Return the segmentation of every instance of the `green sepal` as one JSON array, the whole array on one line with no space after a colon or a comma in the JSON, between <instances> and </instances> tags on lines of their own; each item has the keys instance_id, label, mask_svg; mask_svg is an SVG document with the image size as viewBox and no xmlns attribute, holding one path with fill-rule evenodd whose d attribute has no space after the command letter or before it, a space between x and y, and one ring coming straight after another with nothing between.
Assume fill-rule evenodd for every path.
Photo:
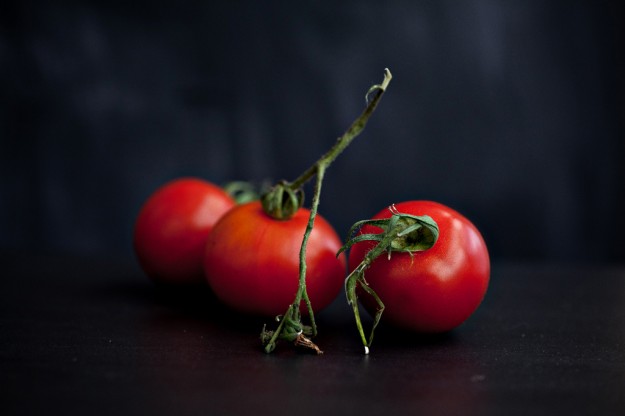
<instances>
[{"instance_id":1,"label":"green sepal","mask_svg":"<svg viewBox=\"0 0 625 416\"><path fill-rule=\"evenodd\" d=\"M261 196L261 201L264 212L273 218L279 220L288 220L303 206L304 200L304 192L300 189L293 190L287 182L280 182Z\"/></svg>"},{"instance_id":2,"label":"green sepal","mask_svg":"<svg viewBox=\"0 0 625 416\"><path fill-rule=\"evenodd\" d=\"M414 216L406 214L400 214L399 221L404 221L408 223L404 229L398 233L395 239L391 241L391 251L412 252L424 251L434 246L439 236L439 229L437 224L430 216ZM414 221L414 223L409 223Z\"/></svg>"},{"instance_id":3,"label":"green sepal","mask_svg":"<svg viewBox=\"0 0 625 416\"><path fill-rule=\"evenodd\" d=\"M437 223L429 216L417 216L396 212L389 218L358 221L350 228L346 242L338 251L337 256L343 252L351 248L354 244L365 241L373 241L379 243L386 242L385 247L379 247L377 251L393 251L413 253L414 252L427 250L435 244L439 236L439 229ZM361 234L355 235L363 226L373 226L382 229L381 233Z\"/></svg>"},{"instance_id":4,"label":"green sepal","mask_svg":"<svg viewBox=\"0 0 625 416\"><path fill-rule=\"evenodd\" d=\"M355 244L359 242L366 241L375 241L379 242L382 241L383 236L380 232L380 234L361 234L354 237L347 241L347 243L341 247L337 253L337 257L342 253L350 248Z\"/></svg>"},{"instance_id":5,"label":"green sepal","mask_svg":"<svg viewBox=\"0 0 625 416\"><path fill-rule=\"evenodd\" d=\"M238 204L243 204L249 202L254 201L259 199L259 194L255 187L252 183L244 181L231 181L224 185L223 188L234 200Z\"/></svg>"}]
</instances>

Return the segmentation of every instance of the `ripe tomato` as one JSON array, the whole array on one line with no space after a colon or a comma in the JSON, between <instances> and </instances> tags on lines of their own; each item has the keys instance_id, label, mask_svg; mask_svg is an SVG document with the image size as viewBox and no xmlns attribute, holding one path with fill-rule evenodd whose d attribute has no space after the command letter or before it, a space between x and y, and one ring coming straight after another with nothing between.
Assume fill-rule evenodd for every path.
<instances>
[{"instance_id":1,"label":"ripe tomato","mask_svg":"<svg viewBox=\"0 0 625 416\"><path fill-rule=\"evenodd\" d=\"M301 207L292 218L287 220L276 220L264 213L260 202L255 201L234 207L217 223L208 237L204 261L205 274L209 284L215 294L227 305L238 311L272 317L284 313L293 301L298 287L299 275L299 253L310 212ZM341 290L346 270L345 256L335 257L342 244L332 226L318 214L307 245L306 259L307 267L306 282L307 292L313 308L316 313L330 304ZM305 313L303 305L300 310Z\"/></svg>"},{"instance_id":2,"label":"ripe tomato","mask_svg":"<svg viewBox=\"0 0 625 416\"><path fill-rule=\"evenodd\" d=\"M213 184L196 178L180 178L167 183L158 189L150 196L141 209L136 220L133 237L134 249L139 262L145 273L157 282L179 284L204 283L202 260L207 236L218 219L236 204L224 190Z\"/></svg>"},{"instance_id":3,"label":"ripe tomato","mask_svg":"<svg viewBox=\"0 0 625 416\"><path fill-rule=\"evenodd\" d=\"M399 212L414 215L428 215L436 221L439 227L439 238L432 248L421 252L407 253L392 253L390 260L386 255L379 256L365 272L365 279L386 306L381 319L399 326L420 332L431 333L446 332L460 325L477 309L487 290L490 272L489 256L486 245L479 231L469 220L454 210L438 203L427 201L410 201L394 205ZM349 269L354 270L375 243L367 241L355 244L351 249L349 257ZM377 306L368 295L361 293L360 299L367 310L373 314ZM365 226L360 230L360 234L379 233L381 229L371 226ZM393 214L387 208L376 215L373 219L388 218Z\"/></svg>"}]
</instances>

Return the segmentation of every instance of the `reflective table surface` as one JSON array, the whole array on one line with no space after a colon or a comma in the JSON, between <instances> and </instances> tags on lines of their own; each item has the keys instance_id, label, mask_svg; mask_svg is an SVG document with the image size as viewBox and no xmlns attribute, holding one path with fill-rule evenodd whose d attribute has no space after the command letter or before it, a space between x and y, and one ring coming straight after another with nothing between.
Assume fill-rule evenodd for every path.
<instances>
[{"instance_id":1,"label":"reflective table surface","mask_svg":"<svg viewBox=\"0 0 625 416\"><path fill-rule=\"evenodd\" d=\"M317 316L320 333L316 341L325 352L321 357L283 343L269 356L262 351L258 336L263 325L272 321L236 315L217 303L205 288L175 292L154 286L132 262L64 256L34 255L4 252L0 257L4 269L0 281L0 401L3 415L129 415L133 414L217 415L276 414L321 415L455 414L470 415L625 414L625 266L528 264L494 264L489 289L482 307L464 324L447 335L425 338L401 332L381 323L370 355L364 356L348 305L342 297Z\"/></svg>"}]
</instances>

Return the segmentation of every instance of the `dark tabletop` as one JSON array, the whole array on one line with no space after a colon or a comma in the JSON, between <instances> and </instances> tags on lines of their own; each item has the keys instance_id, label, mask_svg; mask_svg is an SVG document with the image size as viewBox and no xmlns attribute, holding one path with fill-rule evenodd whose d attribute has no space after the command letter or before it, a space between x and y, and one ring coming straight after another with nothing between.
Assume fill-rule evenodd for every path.
<instances>
[{"instance_id":1,"label":"dark tabletop","mask_svg":"<svg viewBox=\"0 0 625 416\"><path fill-rule=\"evenodd\" d=\"M154 286L132 262L8 253L1 255L3 273L0 282L0 404L3 415L59 414L64 415L195 414L201 415L244 414L342 415L429 414L496 415L625 414L625 267L518 264L494 264L489 291L483 305L465 324L445 336L426 338L398 332L382 324L369 356L364 355L347 305L342 298L317 316L321 335L316 339L326 354L317 356L281 343L272 355L263 354L257 337L265 320L236 315L216 304L204 289L173 293Z\"/></svg>"}]
</instances>

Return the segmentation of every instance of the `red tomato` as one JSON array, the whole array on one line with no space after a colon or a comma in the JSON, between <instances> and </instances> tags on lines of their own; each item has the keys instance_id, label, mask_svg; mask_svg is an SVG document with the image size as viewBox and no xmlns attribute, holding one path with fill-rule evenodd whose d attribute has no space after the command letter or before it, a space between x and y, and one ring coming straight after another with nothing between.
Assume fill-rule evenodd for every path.
<instances>
[{"instance_id":1,"label":"red tomato","mask_svg":"<svg viewBox=\"0 0 625 416\"><path fill-rule=\"evenodd\" d=\"M287 220L276 220L264 213L260 202L255 201L234 207L216 224L208 238L204 260L206 278L214 293L227 305L238 311L272 317L284 313L293 301L298 287L299 273L299 253L310 211L301 207L292 218ZM342 244L332 226L318 214L308 242L306 257L307 269L306 286L315 313L330 304L341 290L346 272L346 261L344 256L335 257ZM305 306L300 309L305 313Z\"/></svg>"},{"instance_id":2,"label":"red tomato","mask_svg":"<svg viewBox=\"0 0 625 416\"><path fill-rule=\"evenodd\" d=\"M399 212L418 216L427 215L433 218L439 226L439 238L433 247L427 250L413 253L392 253L390 260L384 254L378 257L365 272L365 279L385 305L382 319L401 327L421 332L432 333L446 332L460 325L475 311L483 299L489 283L490 267L488 251L480 232L469 220L449 207L431 201L410 201L394 205ZM374 243L367 241L353 245L349 257L349 266L352 271L363 259ZM376 305L369 296L361 292L359 298L370 313L374 314ZM364 226L359 233L379 233L381 229L371 226ZM376 215L375 219L391 217L392 213L387 208Z\"/></svg>"},{"instance_id":3,"label":"red tomato","mask_svg":"<svg viewBox=\"0 0 625 416\"><path fill-rule=\"evenodd\" d=\"M196 178L180 178L167 183L158 189L150 196L141 209L136 220L134 231L134 249L139 262L146 274L157 282L179 284L204 283L202 260L207 237L210 231L219 218L236 204L224 190L213 184Z\"/></svg>"}]
</instances>

